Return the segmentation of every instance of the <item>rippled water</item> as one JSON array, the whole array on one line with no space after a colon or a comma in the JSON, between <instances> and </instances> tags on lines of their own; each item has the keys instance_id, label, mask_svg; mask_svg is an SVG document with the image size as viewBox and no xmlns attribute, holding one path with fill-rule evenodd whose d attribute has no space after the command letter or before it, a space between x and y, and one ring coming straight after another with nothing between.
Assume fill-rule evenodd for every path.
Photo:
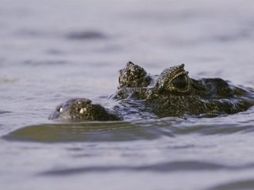
<instances>
[{"instance_id":1,"label":"rippled water","mask_svg":"<svg viewBox=\"0 0 254 190\"><path fill-rule=\"evenodd\" d=\"M105 96L112 94L117 86L118 70L130 60L146 68L149 73L158 74L165 68L177 64L184 63L192 78L213 77L221 77L241 86L254 87L253 77L254 22L254 3L250 0L241 1L237 0L214 1L202 0L150 0L99 1L95 0L43 0L0 0L0 124L0 153L1 157L0 168L0 189L42 190L47 189L100 189L117 190L121 189L184 190L245 190L254 189L254 108L242 113L214 118L164 118L160 120L140 120L128 122L103 122L63 123L48 121L48 116L57 105L71 97L86 97L100 103L105 103Z\"/></svg>"}]
</instances>

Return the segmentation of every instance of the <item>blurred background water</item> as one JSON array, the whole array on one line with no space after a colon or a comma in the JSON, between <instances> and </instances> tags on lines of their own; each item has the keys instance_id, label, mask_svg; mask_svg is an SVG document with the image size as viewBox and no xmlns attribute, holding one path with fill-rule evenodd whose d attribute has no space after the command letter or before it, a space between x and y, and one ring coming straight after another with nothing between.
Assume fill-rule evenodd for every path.
<instances>
[{"instance_id":1,"label":"blurred background water","mask_svg":"<svg viewBox=\"0 0 254 190\"><path fill-rule=\"evenodd\" d=\"M159 74L164 68L177 64L184 63L192 78L219 77L229 80L238 85L253 87L254 53L254 3L250 0L241 1L237 0L124 0L120 1L114 0L101 1L97 0L0 0L0 136L5 138L0 138L0 188L8 190L22 189L27 190L62 189L100 189L117 190L121 189L184 190L241 190L254 189L254 140L253 136L254 124L254 108L242 113L224 117L196 119L167 118L159 120L147 120L128 123L122 122L98 122L65 124L55 123L46 119L56 105L72 97L86 97L98 102L104 102L102 96L110 95L116 90L117 84L118 70L124 66L128 60L145 67L150 74Z\"/></svg>"}]
</instances>

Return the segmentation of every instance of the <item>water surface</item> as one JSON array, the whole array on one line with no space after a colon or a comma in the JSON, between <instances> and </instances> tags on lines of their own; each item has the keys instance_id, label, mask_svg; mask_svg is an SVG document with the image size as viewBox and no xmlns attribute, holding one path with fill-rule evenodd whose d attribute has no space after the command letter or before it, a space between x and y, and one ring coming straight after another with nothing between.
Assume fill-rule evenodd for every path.
<instances>
[{"instance_id":1,"label":"water surface","mask_svg":"<svg viewBox=\"0 0 254 190\"><path fill-rule=\"evenodd\" d=\"M70 123L52 122L47 119L55 106L69 98L78 97L91 98L96 102L105 104L105 96L112 94L117 87L118 71L130 60L144 67L150 74L159 74L163 69L172 65L184 63L192 78L213 77L220 77L240 86L254 87L253 77L254 21L254 3L250 0L243 1L237 0L214 1L202 0L169 0L125 0L120 2L115 0L102 1L62 0L19 0L1 0L0 13L0 134L0 153L1 157L0 168L0 179L1 189L11 190L20 189L27 190L62 189L100 189L117 190L121 189L182 190L245 190L254 189L254 137L254 108L242 113L214 118L169 118L120 122L96 122Z\"/></svg>"}]
</instances>

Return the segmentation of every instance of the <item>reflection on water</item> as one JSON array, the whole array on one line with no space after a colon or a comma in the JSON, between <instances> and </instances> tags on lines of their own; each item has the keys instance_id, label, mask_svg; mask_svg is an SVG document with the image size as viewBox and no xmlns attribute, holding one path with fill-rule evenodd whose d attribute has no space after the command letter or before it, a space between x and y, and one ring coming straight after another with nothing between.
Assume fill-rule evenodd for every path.
<instances>
[{"instance_id":1,"label":"reflection on water","mask_svg":"<svg viewBox=\"0 0 254 190\"><path fill-rule=\"evenodd\" d=\"M238 133L249 133L254 131L254 126L249 123L254 121L240 121L243 114L229 116L228 121L223 117L213 118L191 118L187 119L173 118L169 118L153 120L144 120L128 122L85 122L41 124L23 127L3 136L4 139L14 141L43 142L47 143L52 142L95 142L106 141L110 142L119 141L146 140L150 140L164 137L173 138L177 135L199 134L204 135L224 135ZM229 121L232 117L235 123L238 118L239 120L238 125Z\"/></svg>"},{"instance_id":2,"label":"reflection on water","mask_svg":"<svg viewBox=\"0 0 254 190\"><path fill-rule=\"evenodd\" d=\"M50 124L30 126L23 128L17 130L11 133L4 137L4 139L11 140L29 141L42 142L74 142L82 142L89 141L87 142L100 141L127 141L143 139L153 139L159 136L158 131L152 131L149 129L145 129L142 127L133 124L127 123L113 122L103 123L92 122L94 123L82 123L60 124Z\"/></svg>"}]
</instances>

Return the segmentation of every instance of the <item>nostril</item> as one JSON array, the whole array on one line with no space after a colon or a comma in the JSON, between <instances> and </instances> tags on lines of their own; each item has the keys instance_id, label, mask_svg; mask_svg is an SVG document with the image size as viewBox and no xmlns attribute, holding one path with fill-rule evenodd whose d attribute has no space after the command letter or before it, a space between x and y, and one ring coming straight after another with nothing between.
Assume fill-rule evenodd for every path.
<instances>
[{"instance_id":1,"label":"nostril","mask_svg":"<svg viewBox=\"0 0 254 190\"><path fill-rule=\"evenodd\" d=\"M79 111L80 114L84 114L87 110L87 108L81 108Z\"/></svg>"}]
</instances>

